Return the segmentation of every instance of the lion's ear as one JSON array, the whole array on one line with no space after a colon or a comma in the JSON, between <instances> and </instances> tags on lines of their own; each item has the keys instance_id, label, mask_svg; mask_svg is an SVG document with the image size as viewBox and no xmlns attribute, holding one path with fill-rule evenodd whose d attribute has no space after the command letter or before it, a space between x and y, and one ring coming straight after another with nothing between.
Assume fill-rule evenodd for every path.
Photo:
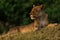
<instances>
[{"instance_id":1,"label":"lion's ear","mask_svg":"<svg viewBox=\"0 0 60 40\"><path fill-rule=\"evenodd\" d=\"M44 5L40 5L40 8L43 9L44 9Z\"/></svg>"},{"instance_id":2,"label":"lion's ear","mask_svg":"<svg viewBox=\"0 0 60 40\"><path fill-rule=\"evenodd\" d=\"M32 6L35 7L35 5Z\"/></svg>"}]
</instances>

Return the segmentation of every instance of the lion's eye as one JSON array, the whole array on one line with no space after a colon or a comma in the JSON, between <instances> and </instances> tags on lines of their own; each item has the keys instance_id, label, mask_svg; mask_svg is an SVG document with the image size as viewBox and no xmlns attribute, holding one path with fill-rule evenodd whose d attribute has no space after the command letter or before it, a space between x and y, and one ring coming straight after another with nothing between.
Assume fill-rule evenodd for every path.
<instances>
[{"instance_id":1,"label":"lion's eye","mask_svg":"<svg viewBox=\"0 0 60 40\"><path fill-rule=\"evenodd\" d=\"M34 15L33 17L35 17Z\"/></svg>"}]
</instances>

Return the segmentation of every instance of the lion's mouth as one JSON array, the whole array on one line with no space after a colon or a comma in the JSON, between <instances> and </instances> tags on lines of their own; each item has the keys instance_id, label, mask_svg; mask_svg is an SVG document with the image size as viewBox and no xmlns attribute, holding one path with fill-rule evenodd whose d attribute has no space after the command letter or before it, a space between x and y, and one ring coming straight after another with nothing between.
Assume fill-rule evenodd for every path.
<instances>
[{"instance_id":1,"label":"lion's mouth","mask_svg":"<svg viewBox=\"0 0 60 40\"><path fill-rule=\"evenodd\" d=\"M32 20L35 19L33 15L30 15L30 17Z\"/></svg>"}]
</instances>

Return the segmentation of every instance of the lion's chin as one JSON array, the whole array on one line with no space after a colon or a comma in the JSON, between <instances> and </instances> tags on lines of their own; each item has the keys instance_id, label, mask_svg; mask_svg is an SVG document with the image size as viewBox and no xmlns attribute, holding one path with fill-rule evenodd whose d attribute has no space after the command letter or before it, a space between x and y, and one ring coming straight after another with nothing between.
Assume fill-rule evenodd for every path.
<instances>
[{"instance_id":1,"label":"lion's chin","mask_svg":"<svg viewBox=\"0 0 60 40\"><path fill-rule=\"evenodd\" d=\"M31 16L31 20L34 20L36 18L32 18Z\"/></svg>"}]
</instances>

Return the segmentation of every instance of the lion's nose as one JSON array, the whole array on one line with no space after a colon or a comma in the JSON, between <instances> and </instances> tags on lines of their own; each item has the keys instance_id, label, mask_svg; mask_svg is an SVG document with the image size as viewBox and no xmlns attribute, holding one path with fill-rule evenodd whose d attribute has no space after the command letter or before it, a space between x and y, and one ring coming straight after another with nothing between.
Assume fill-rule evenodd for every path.
<instances>
[{"instance_id":1,"label":"lion's nose","mask_svg":"<svg viewBox=\"0 0 60 40\"><path fill-rule=\"evenodd\" d=\"M32 17L33 17L33 15L29 15Z\"/></svg>"}]
</instances>

